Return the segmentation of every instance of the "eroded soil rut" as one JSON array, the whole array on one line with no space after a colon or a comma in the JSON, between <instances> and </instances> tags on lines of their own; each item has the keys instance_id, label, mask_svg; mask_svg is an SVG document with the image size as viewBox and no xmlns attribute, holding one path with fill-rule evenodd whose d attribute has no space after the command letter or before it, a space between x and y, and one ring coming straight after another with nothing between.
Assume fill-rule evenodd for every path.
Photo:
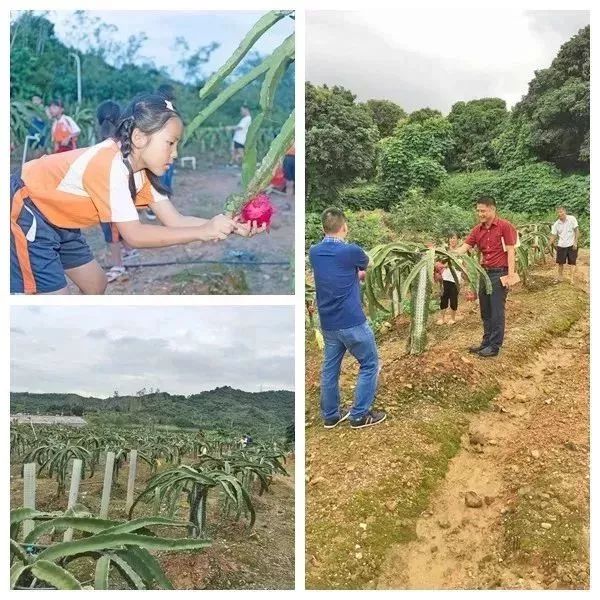
<instances>
[{"instance_id":1,"label":"eroded soil rut","mask_svg":"<svg viewBox=\"0 0 600 600\"><path fill-rule=\"evenodd\" d=\"M505 523L521 493L527 493L529 488L518 486L534 472L557 483L551 490L557 498L568 492L587 502L586 482L579 478L586 473L589 447L588 394L586 376L589 346L587 335L589 325L585 316L563 336L554 340L533 358L506 374L493 409L476 415L471 419L468 433L463 436L461 449L451 462L445 479L435 494L429 508L418 521L415 541L394 546L389 551L377 582L378 589L482 589L499 587L512 589L571 588L586 587L589 575L587 565L582 564L567 574L554 572L551 564L544 564L543 560L522 560L507 547L508 534ZM553 528L556 517L549 514L547 523L530 523L534 533L543 539L546 527ZM465 495L473 491L478 497L469 499L479 507L467 506ZM551 495L538 490L544 499ZM581 452L571 452L561 444ZM521 541L517 540L512 543L518 548Z\"/></svg>"}]
</instances>

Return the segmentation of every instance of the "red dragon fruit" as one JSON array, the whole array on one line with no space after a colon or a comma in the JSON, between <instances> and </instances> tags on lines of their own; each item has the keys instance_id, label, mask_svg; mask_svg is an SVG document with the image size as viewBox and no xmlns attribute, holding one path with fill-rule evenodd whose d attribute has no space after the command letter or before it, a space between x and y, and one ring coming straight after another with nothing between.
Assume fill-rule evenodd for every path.
<instances>
[{"instance_id":1,"label":"red dragon fruit","mask_svg":"<svg viewBox=\"0 0 600 600\"><path fill-rule=\"evenodd\" d=\"M261 193L250 199L242 208L240 213L243 221L248 222L256 221L256 222L259 227L266 223L268 229L275 210L268 195L264 193Z\"/></svg>"}]
</instances>

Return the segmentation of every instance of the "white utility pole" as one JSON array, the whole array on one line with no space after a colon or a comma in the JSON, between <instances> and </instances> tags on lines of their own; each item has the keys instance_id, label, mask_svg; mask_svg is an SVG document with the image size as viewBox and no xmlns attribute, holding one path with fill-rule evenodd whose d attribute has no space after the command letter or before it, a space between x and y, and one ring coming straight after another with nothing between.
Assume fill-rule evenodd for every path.
<instances>
[{"instance_id":1,"label":"white utility pole","mask_svg":"<svg viewBox=\"0 0 600 600\"><path fill-rule=\"evenodd\" d=\"M75 59L77 72L77 99L79 105L82 101L82 96L81 73L81 63L79 55L75 53L69 53L69 56L71 56Z\"/></svg>"}]
</instances>

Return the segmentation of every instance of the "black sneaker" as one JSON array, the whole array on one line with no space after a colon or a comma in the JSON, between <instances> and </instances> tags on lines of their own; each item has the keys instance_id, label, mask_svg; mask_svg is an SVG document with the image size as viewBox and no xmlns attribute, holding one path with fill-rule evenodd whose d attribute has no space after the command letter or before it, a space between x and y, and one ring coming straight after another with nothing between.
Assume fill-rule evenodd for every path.
<instances>
[{"instance_id":1,"label":"black sneaker","mask_svg":"<svg viewBox=\"0 0 600 600\"><path fill-rule=\"evenodd\" d=\"M383 422L387 416L386 412L370 411L361 418L357 420L350 419L350 427L354 429L368 427Z\"/></svg>"},{"instance_id":2,"label":"black sneaker","mask_svg":"<svg viewBox=\"0 0 600 600\"><path fill-rule=\"evenodd\" d=\"M341 409L339 417L328 419L324 421L324 428L328 429L336 427L337 425L346 420L349 416L349 411L345 409Z\"/></svg>"},{"instance_id":3,"label":"black sneaker","mask_svg":"<svg viewBox=\"0 0 600 600\"><path fill-rule=\"evenodd\" d=\"M494 357L498 355L500 351L496 348L492 348L491 346L487 346L489 347L484 348L477 353L478 356L483 357Z\"/></svg>"}]
</instances>

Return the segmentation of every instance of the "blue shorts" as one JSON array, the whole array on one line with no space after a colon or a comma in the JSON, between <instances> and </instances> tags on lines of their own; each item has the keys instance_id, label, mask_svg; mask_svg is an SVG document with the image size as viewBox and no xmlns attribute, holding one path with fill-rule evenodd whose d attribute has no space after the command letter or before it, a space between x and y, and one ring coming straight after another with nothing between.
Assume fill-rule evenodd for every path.
<instances>
[{"instance_id":1,"label":"blue shorts","mask_svg":"<svg viewBox=\"0 0 600 600\"><path fill-rule=\"evenodd\" d=\"M24 195L25 185L18 175L11 175L11 228L10 293L24 293L28 294L57 292L67 286L65 270L81 266L95 259L80 229L69 229L57 227L48 222L29 197Z\"/></svg>"},{"instance_id":2,"label":"blue shorts","mask_svg":"<svg viewBox=\"0 0 600 600\"><path fill-rule=\"evenodd\" d=\"M113 243L121 241L121 237L117 228L114 223L100 223L106 243Z\"/></svg>"}]
</instances>

